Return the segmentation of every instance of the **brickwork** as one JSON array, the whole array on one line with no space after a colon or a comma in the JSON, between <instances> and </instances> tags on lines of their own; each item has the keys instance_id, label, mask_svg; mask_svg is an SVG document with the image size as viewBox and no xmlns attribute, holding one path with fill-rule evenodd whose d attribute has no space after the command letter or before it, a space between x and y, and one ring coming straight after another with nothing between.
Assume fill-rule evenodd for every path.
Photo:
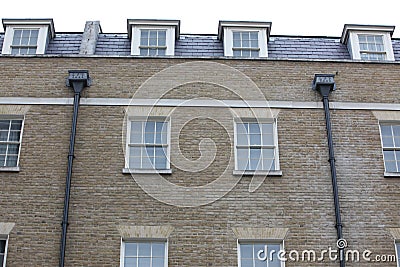
<instances>
[{"instance_id":1,"label":"brickwork","mask_svg":"<svg viewBox=\"0 0 400 267\"><path fill-rule=\"evenodd\" d=\"M81 106L79 112L71 195L69 224L67 236L66 266L119 266L121 234L121 226L163 227L173 229L168 238L168 266L237 266L237 237L233 229L241 228L288 229L285 239L285 250L322 250L336 246L336 229L323 109L280 109L277 119L282 177L268 177L255 192L249 193L250 176L242 177L234 188L219 200L199 207L187 208L168 205L156 200L144 192L131 175L121 173L124 166L124 130L125 106ZM54 105L31 105L26 111L20 162L20 172L0 172L0 222L15 223L9 237L7 266L57 266L58 262L72 106ZM333 110L331 114L344 234L351 249L369 249L375 254L394 254L393 237L388 229L400 228L400 180L383 178L384 173L378 121L371 110ZM88 69L94 85L84 90L83 98L130 98L143 82L163 69L186 61L182 59L170 59L2 57L0 68L3 78L0 88L0 97L72 97L72 90L64 85L69 69ZM398 85L400 81L399 64L378 64L257 60L222 60L214 62L226 64L248 75L261 90L268 100L320 102L321 97L310 88L315 73L336 73L337 90L331 94L331 101L373 103L399 103ZM234 159L233 134L233 116L226 108L199 108L181 107L173 112L171 119L171 159L178 158L178 144L184 157L194 161L201 156L199 145L203 137L214 140L216 151L215 161L205 170L195 173L180 170L172 164L173 173L162 177L180 186L202 186L216 179ZM165 98L213 97L219 99L236 99L235 95L217 85L202 86L198 83L184 85L171 91ZM285 266L338 266L338 262L287 262ZM357 263L348 262L346 266L383 266L379 263L361 261ZM219 117L219 121L199 116L209 113ZM384 263L390 267L396 263ZM196 70L188 68L188 73Z\"/></svg>"}]
</instances>

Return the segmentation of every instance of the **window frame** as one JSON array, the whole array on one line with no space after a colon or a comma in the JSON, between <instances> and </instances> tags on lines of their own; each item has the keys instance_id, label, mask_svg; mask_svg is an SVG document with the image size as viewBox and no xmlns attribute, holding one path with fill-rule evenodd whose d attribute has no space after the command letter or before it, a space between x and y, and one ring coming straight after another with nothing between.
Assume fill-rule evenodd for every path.
<instances>
[{"instance_id":1,"label":"window frame","mask_svg":"<svg viewBox=\"0 0 400 267\"><path fill-rule=\"evenodd\" d=\"M282 172L280 168L279 157L279 140L278 133L277 118L265 118L261 119L253 118L234 118L234 154L235 158L234 175L260 175L277 176L281 176ZM237 140L238 136L237 131L237 123L243 123L272 124L273 130L273 137L274 145L273 143L274 154L275 170L238 170L238 152L237 154L238 147ZM270 146L266 146L267 149ZM262 147L264 146L259 146Z\"/></svg>"},{"instance_id":2,"label":"window frame","mask_svg":"<svg viewBox=\"0 0 400 267\"><path fill-rule=\"evenodd\" d=\"M245 30L236 29L232 30L232 52L234 57L247 58L256 58L260 57L260 40L259 42L260 36L260 30ZM234 37L235 33L239 33L240 34L240 38L241 42L243 40L243 36L241 36L245 33L249 33L247 34L251 35L251 33L257 33L257 47L251 47L251 44L249 47L245 47L241 46L239 47L235 46L234 42L235 38ZM244 56L242 55L243 51L248 51L250 52L250 56ZM234 55L236 50L241 52L241 54L240 56L236 55ZM256 56L251 56L252 52L256 52L259 54ZM250 37L249 40L250 41L251 41Z\"/></svg>"},{"instance_id":3,"label":"window frame","mask_svg":"<svg viewBox=\"0 0 400 267\"><path fill-rule=\"evenodd\" d=\"M141 28L140 31L139 51L141 56L165 56L167 51L168 46L167 43L167 29L158 29L154 28L154 29ZM150 36L147 38L148 42L148 45L143 45L141 44L142 40L142 32L145 31L149 31L149 35L151 31L156 32L157 32L157 45L154 46L149 44ZM158 45L159 40L158 36L161 31L165 32L165 45L163 46ZM156 51L156 55L150 55L149 52L150 49L155 49ZM142 55L142 49L146 49L147 50L147 54L146 55ZM159 50L164 50L164 55L159 55Z\"/></svg>"},{"instance_id":4,"label":"window frame","mask_svg":"<svg viewBox=\"0 0 400 267\"><path fill-rule=\"evenodd\" d=\"M14 37L15 30L27 29L25 30L38 30L36 54L17 54L12 56L29 56L40 55L44 54L51 38L55 36L54 24L52 19L3 19L3 25L5 29L4 40L2 50L2 54L7 55L12 55L12 45Z\"/></svg>"},{"instance_id":5,"label":"window frame","mask_svg":"<svg viewBox=\"0 0 400 267\"><path fill-rule=\"evenodd\" d=\"M395 252L397 267L400 267L400 240L395 240L394 245L395 243Z\"/></svg>"},{"instance_id":6,"label":"window frame","mask_svg":"<svg viewBox=\"0 0 400 267\"><path fill-rule=\"evenodd\" d=\"M133 243L133 242L140 243L142 243L163 242L165 244L164 261L164 267L168 267L168 239L162 238L121 238L121 243L120 252L121 250L120 257L120 267L124 267L125 265L125 244L130 242Z\"/></svg>"},{"instance_id":7,"label":"window frame","mask_svg":"<svg viewBox=\"0 0 400 267\"><path fill-rule=\"evenodd\" d=\"M172 173L170 162L171 137L171 117L159 116L144 117L138 116L134 116L132 117L128 117L127 126L126 147L125 164L125 168L123 169L123 173L155 173L168 174ZM141 122L143 123L148 121L163 122L167 122L167 143L165 146L167 147L166 152L167 150L166 161L166 169L158 169L154 168L150 169L140 168L130 168L129 164L130 162L130 157L131 137L131 126L132 122ZM144 142L141 146L147 146Z\"/></svg>"},{"instance_id":8,"label":"window frame","mask_svg":"<svg viewBox=\"0 0 400 267\"><path fill-rule=\"evenodd\" d=\"M382 126L392 126L390 127L396 126L400 126L400 121L380 121L379 124L379 131L380 135L382 156L384 167L384 177L400 177L400 167L398 167L398 171L396 172L391 172L387 171L386 164L385 156L384 155L384 151L400 151L400 146L398 147L395 146L391 147L384 147L383 140L382 130Z\"/></svg>"},{"instance_id":9,"label":"window frame","mask_svg":"<svg viewBox=\"0 0 400 267\"><path fill-rule=\"evenodd\" d=\"M20 132L18 152L17 161L17 165L15 166L0 166L0 172L3 171L8 171L6 172L15 171L17 172L20 171L20 159L23 137L24 126L25 122L25 118L24 116L14 115L0 115L0 120L22 120ZM7 141L0 141L0 143L10 144L9 143L11 142ZM10 128L9 131L7 132L10 132Z\"/></svg>"},{"instance_id":10,"label":"window frame","mask_svg":"<svg viewBox=\"0 0 400 267\"><path fill-rule=\"evenodd\" d=\"M6 235L0 235L0 240L4 240L5 242L5 249L3 257L3 265L1 266L0 267L6 267L6 263L8 250L8 245L9 237L8 235L4 236Z\"/></svg>"},{"instance_id":11,"label":"window frame","mask_svg":"<svg viewBox=\"0 0 400 267\"><path fill-rule=\"evenodd\" d=\"M386 60L387 56L387 53L385 47L384 35L382 34L372 34L374 33L367 34L363 34L359 33L361 34L357 34L358 42L360 49L359 48L360 56L361 60L379 61L383 61ZM383 49L382 51L376 51L365 49L367 50L361 49L361 43L360 36L365 36L367 40L366 44L372 44L368 42L368 37L373 37L375 41L376 37L380 37L382 41ZM382 55L385 57L382 59L374 59L366 58L368 59L363 58L363 54L365 54L369 56L372 55ZM374 42L373 45L375 45L378 43Z\"/></svg>"},{"instance_id":12,"label":"window frame","mask_svg":"<svg viewBox=\"0 0 400 267\"><path fill-rule=\"evenodd\" d=\"M284 240L276 239L256 239L258 240L250 239L237 239L237 247L238 263L238 267L241 267L241 251L240 246L241 244L246 245L253 245L257 244L261 245L280 245L280 251L284 251L284 246L285 248L284 242L285 244ZM281 266L279 267L285 267L285 261L279 261L281 262ZM269 255L266 256L269 257Z\"/></svg>"}]
</instances>

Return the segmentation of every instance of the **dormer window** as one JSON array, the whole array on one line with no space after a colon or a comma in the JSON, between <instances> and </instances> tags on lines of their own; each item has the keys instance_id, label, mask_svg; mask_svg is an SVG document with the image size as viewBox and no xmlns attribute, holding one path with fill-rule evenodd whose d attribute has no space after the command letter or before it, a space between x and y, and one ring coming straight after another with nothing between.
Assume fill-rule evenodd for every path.
<instances>
[{"instance_id":1,"label":"dormer window","mask_svg":"<svg viewBox=\"0 0 400 267\"><path fill-rule=\"evenodd\" d=\"M5 30L5 34L2 52L2 54L23 55L27 55L44 54L50 39L54 37L54 27L52 19L25 19L21 20L17 19L3 19L3 25Z\"/></svg>"},{"instance_id":2,"label":"dormer window","mask_svg":"<svg viewBox=\"0 0 400 267\"><path fill-rule=\"evenodd\" d=\"M180 21L176 20L142 20L128 19L128 34L131 39L131 55L150 56L170 56L174 55L175 45L175 40L179 38L179 31Z\"/></svg>"},{"instance_id":3,"label":"dormer window","mask_svg":"<svg viewBox=\"0 0 400 267\"><path fill-rule=\"evenodd\" d=\"M218 35L221 40L223 40L224 48L224 56L233 57L256 58L268 57L268 45L267 45L270 33L271 23L267 22L245 22L223 21L219 21L219 31Z\"/></svg>"},{"instance_id":4,"label":"dormer window","mask_svg":"<svg viewBox=\"0 0 400 267\"><path fill-rule=\"evenodd\" d=\"M394 26L380 26L358 25L352 25L346 24L343 31L341 42L347 46L352 59L358 60L375 61L394 61L394 55L392 46L391 37L394 31Z\"/></svg>"}]
</instances>

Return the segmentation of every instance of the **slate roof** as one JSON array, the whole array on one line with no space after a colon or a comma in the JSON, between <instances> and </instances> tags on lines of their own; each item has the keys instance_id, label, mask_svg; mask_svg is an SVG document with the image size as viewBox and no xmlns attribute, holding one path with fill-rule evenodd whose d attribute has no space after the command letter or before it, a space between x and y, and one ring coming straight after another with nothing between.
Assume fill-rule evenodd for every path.
<instances>
[{"instance_id":1,"label":"slate roof","mask_svg":"<svg viewBox=\"0 0 400 267\"><path fill-rule=\"evenodd\" d=\"M340 37L318 37L296 36L271 36L268 45L268 58L277 59L310 59L333 60L350 60L351 58L346 46L340 43ZM208 57L213 57L218 58L224 56L223 49L223 43L217 37L217 35L201 35L181 34L179 40L176 40L175 47L175 57L191 57L195 58ZM100 33L96 46L95 55L102 56L130 56L131 46L131 42L127 34ZM82 38L82 33L57 33L53 39L49 43L46 53L50 55L78 55ZM392 43L396 62L400 60L400 39L393 39ZM4 33L0 33L0 49L2 48L4 37Z\"/></svg>"}]
</instances>

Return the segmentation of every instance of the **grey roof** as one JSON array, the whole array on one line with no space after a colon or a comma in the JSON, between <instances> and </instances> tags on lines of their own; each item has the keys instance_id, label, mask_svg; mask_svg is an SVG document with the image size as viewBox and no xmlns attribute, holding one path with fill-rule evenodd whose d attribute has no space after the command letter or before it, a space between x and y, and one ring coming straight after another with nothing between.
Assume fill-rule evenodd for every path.
<instances>
[{"instance_id":1,"label":"grey roof","mask_svg":"<svg viewBox=\"0 0 400 267\"><path fill-rule=\"evenodd\" d=\"M79 54L80 45L82 40L82 34L77 34L67 33L65 34L56 34L54 38L50 40L46 52L46 54L55 55L53 54L62 55L68 55Z\"/></svg>"},{"instance_id":2,"label":"grey roof","mask_svg":"<svg viewBox=\"0 0 400 267\"><path fill-rule=\"evenodd\" d=\"M295 36L271 36L268 45L268 58L277 59L311 59L334 60L350 60L351 58L346 46L340 42L340 37L317 37ZM216 57L216 58L224 56L222 41L218 39L216 35L199 35L181 34L175 45L175 57ZM120 34L100 33L98 39L95 52L95 55L120 56L129 56L131 53L131 42L127 34ZM50 55L78 55L82 38L82 33L57 33L54 38L50 40L46 53ZM393 39L392 43L396 62L400 60L400 39ZM2 48L4 37L4 33L0 33L0 49Z\"/></svg>"}]
</instances>

